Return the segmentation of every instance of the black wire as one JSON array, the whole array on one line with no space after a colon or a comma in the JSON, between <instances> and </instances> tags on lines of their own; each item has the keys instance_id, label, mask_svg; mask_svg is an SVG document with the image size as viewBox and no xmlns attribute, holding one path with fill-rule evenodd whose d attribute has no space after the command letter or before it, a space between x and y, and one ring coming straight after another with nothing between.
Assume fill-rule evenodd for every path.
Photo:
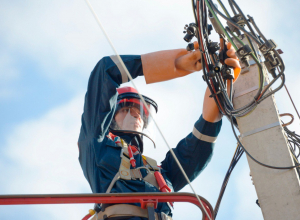
<instances>
[{"instance_id":1,"label":"black wire","mask_svg":"<svg viewBox=\"0 0 300 220\"><path fill-rule=\"evenodd\" d=\"M236 14L237 16L237 13L231 1L229 0L228 0L229 6L230 4L231 9L235 16Z\"/></svg>"},{"instance_id":2,"label":"black wire","mask_svg":"<svg viewBox=\"0 0 300 220\"><path fill-rule=\"evenodd\" d=\"M261 42L257 38L247 31L242 27L233 21L221 12L216 8L212 1L213 0L207 0L209 1L211 6L215 12L216 12L223 18L230 23L235 27L242 31L248 36L252 39L260 46L261 46Z\"/></svg>"},{"instance_id":3,"label":"black wire","mask_svg":"<svg viewBox=\"0 0 300 220\"><path fill-rule=\"evenodd\" d=\"M284 129L288 137L288 142L290 145L291 150L294 155L297 160L300 154L300 136L296 134L297 133L290 131L285 125ZM296 156L296 146L298 149L298 153ZM292 146L293 143L293 148Z\"/></svg>"},{"instance_id":4,"label":"black wire","mask_svg":"<svg viewBox=\"0 0 300 220\"><path fill-rule=\"evenodd\" d=\"M230 16L229 12L228 11L221 0L218 0L218 1L222 8L225 12L227 14Z\"/></svg>"},{"instance_id":5,"label":"black wire","mask_svg":"<svg viewBox=\"0 0 300 220\"><path fill-rule=\"evenodd\" d=\"M199 18L202 18L201 21L196 20L197 23L199 24L198 27L201 28L201 37L200 35L200 31L196 32L198 33L198 40L199 46L201 49L203 53L202 52L201 60L204 79L205 80L212 95L219 109L222 109L217 100L217 98L213 89L212 86L209 81L208 72L209 70L206 69L206 65L204 61L204 56L206 56L208 62L210 61L210 57L207 50L206 45L204 42L204 40L202 40L204 48L203 48L201 43L200 38L203 39L203 21L202 23L203 18L202 15L203 15L202 11L203 9L202 4L203 6L203 0L197 1L197 3L198 5L199 3L199 12L201 12L201 17L199 14ZM196 17L197 20L198 18L198 16L194 16ZM206 21L207 22L207 19L205 19ZM194 6L193 6L194 8L196 7ZM224 114L223 111L222 114ZM207 18L207 13L206 16ZM206 24L207 27L207 23Z\"/></svg>"},{"instance_id":6,"label":"black wire","mask_svg":"<svg viewBox=\"0 0 300 220\"><path fill-rule=\"evenodd\" d=\"M259 57L256 51L252 41L249 37L245 35L245 37L246 37L248 42L249 42L251 48L256 58L259 59Z\"/></svg>"},{"instance_id":7,"label":"black wire","mask_svg":"<svg viewBox=\"0 0 300 220\"><path fill-rule=\"evenodd\" d=\"M229 97L231 102L232 102L233 94L232 89L233 91L233 81L231 78L229 82L231 83L229 83L230 87L230 88L229 95L230 93Z\"/></svg>"},{"instance_id":8,"label":"black wire","mask_svg":"<svg viewBox=\"0 0 300 220\"><path fill-rule=\"evenodd\" d=\"M206 66L203 68L206 81L212 94L216 97L216 94L219 100L218 107L222 107L223 108L218 108L221 110L222 114L229 115L238 116L242 116L253 110L256 106L256 100L257 98L260 94L263 88L263 82L262 84L263 79L262 68L259 62L255 59L256 63L257 62L260 69L260 75L261 83L258 90L256 97L255 95L255 100L251 101L250 103L236 110L233 107L232 100L228 96L226 88L227 85L223 86L224 85L221 81L217 75L216 79L219 84L216 84L214 79L212 77L211 79L214 85L215 91L216 92L213 91L212 87L209 82L208 78L209 78L205 72ZM196 3L199 4L199 13L201 13L202 14L197 16L202 20L198 22L200 24L199 27L201 30L201 37L199 34L199 38L204 38L205 36L206 44L202 40L203 44L203 49L201 44L201 47L207 59L207 63L211 65L211 61L209 56L208 55L206 46L208 43L207 44L208 39L207 35L205 31L205 27L207 27L207 19L206 8L203 0L201 0ZM223 113L221 109L225 110L224 111ZM208 73L211 70L207 70ZM216 93L219 93L218 96ZM203 36L204 33L204 37Z\"/></svg>"},{"instance_id":9,"label":"black wire","mask_svg":"<svg viewBox=\"0 0 300 220\"><path fill-rule=\"evenodd\" d=\"M258 33L260 37L262 37L265 42L267 41L267 40L256 24L254 20L254 18L249 15L247 15L250 21L254 27L255 29Z\"/></svg>"},{"instance_id":10,"label":"black wire","mask_svg":"<svg viewBox=\"0 0 300 220\"><path fill-rule=\"evenodd\" d=\"M265 89L263 93L262 92L262 96L258 102L260 103L262 101L268 97L275 93L283 87L285 82L285 76L284 72L285 68L285 65L282 59L278 53L277 50L274 49L273 52L275 53L276 57L280 59L280 61L279 61L281 65L280 66L281 71L280 72L268 85ZM265 96L263 96L267 90L279 77L280 77L282 81L280 85L276 89L272 90L273 91L269 93Z\"/></svg>"},{"instance_id":11,"label":"black wire","mask_svg":"<svg viewBox=\"0 0 300 220\"><path fill-rule=\"evenodd\" d=\"M258 66L259 70L260 84L257 92L255 96L254 97L253 101L252 101L246 105L238 109L233 109L233 108L228 110L232 115L241 117L242 116L253 110L256 106L257 105L255 100L259 97L263 88L263 82L264 78L263 71L261 64L254 58L254 54L251 54L252 57L255 61ZM235 38L238 42L237 36L227 27L226 26L226 30L228 30L229 34ZM248 40L249 42L249 39ZM250 42L251 44L251 41Z\"/></svg>"},{"instance_id":12,"label":"black wire","mask_svg":"<svg viewBox=\"0 0 300 220\"><path fill-rule=\"evenodd\" d=\"M232 160L229 167L222 184L220 191L219 196L214 209L214 218L216 219L217 214L223 197L225 191L230 177L233 170L235 166L241 157L244 152L242 148L239 145L236 150Z\"/></svg>"},{"instance_id":13,"label":"black wire","mask_svg":"<svg viewBox=\"0 0 300 220\"><path fill-rule=\"evenodd\" d=\"M195 21L195 23L198 27L198 23L196 15L196 4L194 0L192 0L193 13Z\"/></svg>"},{"instance_id":14,"label":"black wire","mask_svg":"<svg viewBox=\"0 0 300 220\"><path fill-rule=\"evenodd\" d=\"M233 107L232 103L226 91L226 89L222 88L221 89L223 97L223 101L224 100L227 102L221 105L225 107L223 108L225 112L222 114L229 115L227 114L232 114L235 116L241 116L245 114L250 111L255 107L255 100L254 100L247 105L237 110L234 110ZM261 93L263 87L262 82L259 88L258 92L256 96L257 98L260 94L260 91ZM260 73L261 81L263 80L262 67L258 64L260 68ZM240 113L238 112L242 112L242 115ZM223 92L224 90L225 92L225 93ZM247 112L244 111L247 110ZM217 87L216 85L215 88ZM218 97L220 97L219 95Z\"/></svg>"},{"instance_id":15,"label":"black wire","mask_svg":"<svg viewBox=\"0 0 300 220\"><path fill-rule=\"evenodd\" d=\"M249 23L247 18L246 17L243 12L235 1L236 0L228 0L233 3L235 7L243 18L246 23L246 24L248 27L251 33L255 36L256 36L256 34L252 28L250 23Z\"/></svg>"},{"instance_id":16,"label":"black wire","mask_svg":"<svg viewBox=\"0 0 300 220\"><path fill-rule=\"evenodd\" d=\"M246 105L238 109L234 109L231 101L226 92L224 94L224 87L219 90L217 86L214 86L216 90L216 92L221 91L222 93L218 95L218 96L220 103L221 107L222 105L224 111L223 114L228 115L228 114L237 117L241 117L247 114L254 109L257 105L259 103L276 92L284 86L284 76L281 75L282 72L283 75L284 65L283 61L277 51L273 51L276 56L279 60L280 63L281 73L278 75L282 76L283 81L282 82L280 86L270 92L266 95L264 95L268 90L274 83L279 77L276 77L276 79L271 81L271 82L265 89L261 95L264 86L263 84L264 78L262 66L257 59L258 56L256 52L252 43L251 38L252 39L257 42L255 43L261 44L260 40L259 40L246 31L244 31L246 36L248 39L249 43L252 48L254 54L251 54L251 55L259 67L260 79L261 84L260 82L259 88L256 95L254 97L253 101L252 101ZM215 11L221 15L224 19L228 20L228 18L216 9L216 7L211 2L213 1L209 0L211 7L213 7ZM235 2L236 1L232 0L236 7L242 15L247 20L241 10ZM242 30L243 32L243 28L236 24L238 29ZM250 29L252 30L250 24L248 24ZM232 23L234 21L228 21ZM215 95L217 94L213 93L211 94ZM251 39L247 37L249 36ZM259 101L258 97L260 97ZM233 36L235 36L234 33ZM255 56L256 59L254 59ZM219 86L221 86L220 83ZM202 27L203 29L203 24Z\"/></svg>"}]
</instances>

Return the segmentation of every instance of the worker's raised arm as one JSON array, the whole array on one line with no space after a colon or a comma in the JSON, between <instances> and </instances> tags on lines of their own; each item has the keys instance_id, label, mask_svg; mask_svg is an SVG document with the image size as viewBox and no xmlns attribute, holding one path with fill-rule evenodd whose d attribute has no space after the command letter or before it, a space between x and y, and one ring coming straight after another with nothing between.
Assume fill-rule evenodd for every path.
<instances>
[{"instance_id":1,"label":"worker's raised arm","mask_svg":"<svg viewBox=\"0 0 300 220\"><path fill-rule=\"evenodd\" d=\"M194 51L188 51L185 49L178 49L174 50L169 50L161 51L145 54L141 56L143 65L143 70L145 78L147 84L165 81L184 76L196 71L200 71L202 68L201 61L200 63L201 55L199 49L197 49ZM198 43L195 42L195 48L198 48Z\"/></svg>"},{"instance_id":2,"label":"worker's raised arm","mask_svg":"<svg viewBox=\"0 0 300 220\"><path fill-rule=\"evenodd\" d=\"M92 71L89 79L87 91L85 97L84 111L82 117L82 124L79 141L82 141L88 137L92 138L97 136L98 138L105 134L108 129L115 112L117 98L118 94L116 89L123 83L128 82L128 78L125 71L116 56L112 56L110 57L105 57L100 60ZM135 78L140 75L143 75L141 59L139 55L125 55L121 57L126 66L129 70L133 78Z\"/></svg>"}]
</instances>

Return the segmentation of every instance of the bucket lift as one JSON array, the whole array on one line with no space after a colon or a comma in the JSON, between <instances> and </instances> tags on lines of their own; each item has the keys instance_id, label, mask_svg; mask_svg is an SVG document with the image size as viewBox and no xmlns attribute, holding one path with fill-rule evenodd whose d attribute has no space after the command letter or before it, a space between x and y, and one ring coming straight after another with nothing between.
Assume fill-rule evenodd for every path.
<instances>
[{"instance_id":1,"label":"bucket lift","mask_svg":"<svg viewBox=\"0 0 300 220\"><path fill-rule=\"evenodd\" d=\"M158 203L171 202L188 202L193 204L199 207L203 214L202 220L209 220L205 213L206 210L212 220L214 219L213 212L213 208L207 200L200 196L199 197L201 201L205 208L205 212L199 203L195 195L191 193L119 193L109 194L101 193L99 194L54 194L32 195L0 195L0 205L26 205L49 204L57 204L92 203L119 204L130 203L140 203L142 209L147 209L148 215L148 220L155 220L155 209ZM91 218L95 213L91 212L81 220L87 220Z\"/></svg>"}]
</instances>

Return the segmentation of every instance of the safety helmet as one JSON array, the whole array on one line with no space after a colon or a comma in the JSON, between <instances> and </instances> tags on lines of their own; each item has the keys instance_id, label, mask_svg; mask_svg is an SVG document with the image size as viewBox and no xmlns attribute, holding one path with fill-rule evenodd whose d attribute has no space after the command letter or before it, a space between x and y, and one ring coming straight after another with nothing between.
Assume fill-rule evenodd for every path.
<instances>
[{"instance_id":1,"label":"safety helmet","mask_svg":"<svg viewBox=\"0 0 300 220\"><path fill-rule=\"evenodd\" d=\"M153 130L153 118L156 114L158 109L157 103L151 99L146 96L142 95L150 111L150 113L147 109L140 98L138 94L137 90L131 87L124 87L120 88L116 88L118 92L117 105L114 117L110 126L111 129L116 130L123 130L118 125L115 119L115 117L122 108L126 107L130 109L133 108L137 109L143 121L143 129L142 127L143 133L144 133L150 136L152 136Z\"/></svg>"}]
</instances>

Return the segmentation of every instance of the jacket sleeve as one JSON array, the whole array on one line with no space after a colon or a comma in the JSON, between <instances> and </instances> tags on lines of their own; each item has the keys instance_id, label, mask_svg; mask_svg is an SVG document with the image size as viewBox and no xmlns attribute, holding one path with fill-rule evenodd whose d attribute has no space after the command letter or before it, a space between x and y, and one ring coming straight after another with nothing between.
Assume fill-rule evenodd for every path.
<instances>
[{"instance_id":1,"label":"jacket sleeve","mask_svg":"<svg viewBox=\"0 0 300 220\"><path fill-rule=\"evenodd\" d=\"M100 138L101 141L108 129L115 112L118 93L116 89L123 83L127 82L128 80L125 70L123 69L116 56L111 56L109 57L105 57L100 60L92 71L89 79L87 91L85 97L84 110L81 121L82 123L79 139L79 143L87 139L94 137ZM121 57L133 78L135 78L140 75L143 75L141 59L140 55L125 55Z\"/></svg>"},{"instance_id":2,"label":"jacket sleeve","mask_svg":"<svg viewBox=\"0 0 300 220\"><path fill-rule=\"evenodd\" d=\"M211 159L215 142L218 135L221 129L222 121L214 123L208 122L204 120L202 116L195 124L192 132L186 137L179 142L176 148L173 148L173 150L183 168L187 175L190 181L193 181L202 171L207 165ZM181 171L173 157L169 151L162 163L162 167L166 172L167 177L169 178L173 186L175 192L183 188L187 183Z\"/></svg>"}]
</instances>

